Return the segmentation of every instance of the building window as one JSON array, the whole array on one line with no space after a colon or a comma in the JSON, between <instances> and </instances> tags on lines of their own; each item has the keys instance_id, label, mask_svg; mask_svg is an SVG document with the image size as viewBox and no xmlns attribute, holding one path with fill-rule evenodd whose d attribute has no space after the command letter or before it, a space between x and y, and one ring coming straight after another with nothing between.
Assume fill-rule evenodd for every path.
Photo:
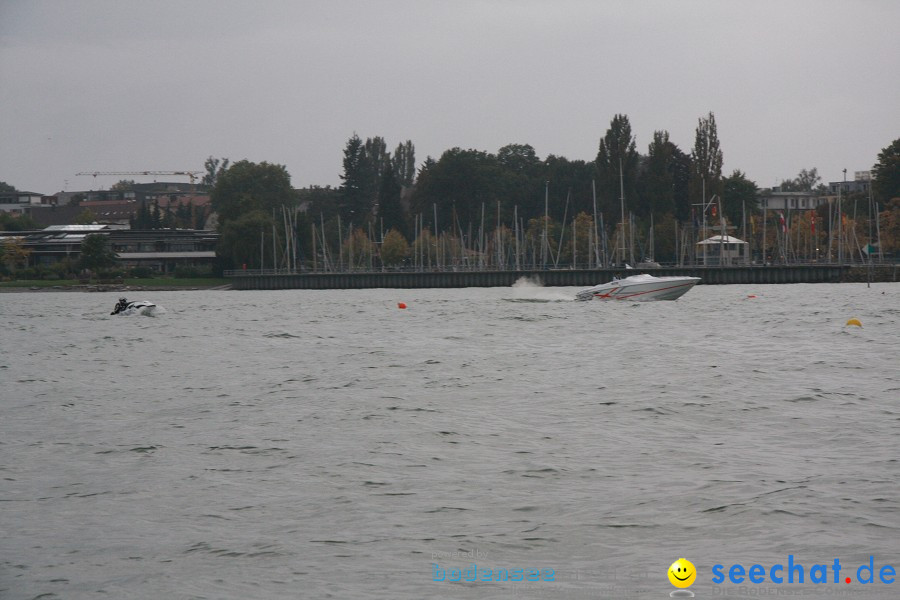
<instances>
[{"instance_id":1,"label":"building window","mask_svg":"<svg viewBox=\"0 0 900 600\"><path fill-rule=\"evenodd\" d=\"M791 198L790 203L791 208L796 208L796 198Z\"/></svg>"},{"instance_id":2,"label":"building window","mask_svg":"<svg viewBox=\"0 0 900 600\"><path fill-rule=\"evenodd\" d=\"M802 208L806 208L807 206L807 199L803 198L801 201Z\"/></svg>"}]
</instances>

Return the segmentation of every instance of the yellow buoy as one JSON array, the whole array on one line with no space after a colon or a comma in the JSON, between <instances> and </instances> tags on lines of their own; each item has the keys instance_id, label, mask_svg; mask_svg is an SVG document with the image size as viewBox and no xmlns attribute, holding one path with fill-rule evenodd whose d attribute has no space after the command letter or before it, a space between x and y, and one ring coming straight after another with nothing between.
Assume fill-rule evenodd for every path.
<instances>
[{"instance_id":1,"label":"yellow buoy","mask_svg":"<svg viewBox=\"0 0 900 600\"><path fill-rule=\"evenodd\" d=\"M862 326L861 322L857 319L856 318L852 318L847 321L846 326L855 326L862 327Z\"/></svg>"}]
</instances>

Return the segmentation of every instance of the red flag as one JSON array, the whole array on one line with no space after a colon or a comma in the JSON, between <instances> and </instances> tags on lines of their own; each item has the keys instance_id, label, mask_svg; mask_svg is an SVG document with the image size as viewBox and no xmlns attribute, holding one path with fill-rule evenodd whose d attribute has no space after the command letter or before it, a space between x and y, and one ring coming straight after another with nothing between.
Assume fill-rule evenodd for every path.
<instances>
[{"instance_id":1,"label":"red flag","mask_svg":"<svg viewBox=\"0 0 900 600\"><path fill-rule=\"evenodd\" d=\"M786 225L784 215L780 210L778 214L783 234L784 233L786 233Z\"/></svg>"},{"instance_id":2,"label":"red flag","mask_svg":"<svg viewBox=\"0 0 900 600\"><path fill-rule=\"evenodd\" d=\"M812 214L811 215L811 231L814 235L815 234L816 228L816 218L814 213Z\"/></svg>"},{"instance_id":3,"label":"red flag","mask_svg":"<svg viewBox=\"0 0 900 600\"><path fill-rule=\"evenodd\" d=\"M716 205L712 205L712 207L711 214L714 219L717 215L717 210Z\"/></svg>"}]
</instances>

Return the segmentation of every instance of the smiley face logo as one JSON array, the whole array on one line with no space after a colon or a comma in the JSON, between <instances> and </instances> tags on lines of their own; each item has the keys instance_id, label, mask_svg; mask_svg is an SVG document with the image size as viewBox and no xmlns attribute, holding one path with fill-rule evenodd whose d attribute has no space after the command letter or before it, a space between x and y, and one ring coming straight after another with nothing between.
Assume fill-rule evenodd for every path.
<instances>
[{"instance_id":1,"label":"smiley face logo","mask_svg":"<svg viewBox=\"0 0 900 600\"><path fill-rule=\"evenodd\" d=\"M673 586L679 588L687 588L695 581L697 572L693 564L685 558L678 558L669 568L668 573L668 577Z\"/></svg>"}]
</instances>

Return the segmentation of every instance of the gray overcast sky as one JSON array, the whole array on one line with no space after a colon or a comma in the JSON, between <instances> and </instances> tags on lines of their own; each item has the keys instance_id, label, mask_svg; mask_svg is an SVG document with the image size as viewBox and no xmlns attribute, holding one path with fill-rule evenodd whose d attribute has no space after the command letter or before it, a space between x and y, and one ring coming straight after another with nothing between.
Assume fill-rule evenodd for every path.
<instances>
[{"instance_id":1,"label":"gray overcast sky","mask_svg":"<svg viewBox=\"0 0 900 600\"><path fill-rule=\"evenodd\" d=\"M640 151L645 154L654 130L665 129L684 152L692 149L698 118L714 111L727 174L738 168L763 187L794 176L803 168L817 167L826 181L872 167L879 151L900 136L900 0L710 0L644 1L332 0L324 1L140 0L76 1L0 0L0 180L37 193L109 187L120 178L74 177L78 171L201 170L207 156L285 164L295 187L339 184L343 146L355 131L362 137L384 136L390 149L409 138L415 145L417 162L456 146L494 152L508 143L530 143L542 159L551 154L591 161L614 114L628 114Z\"/></svg>"}]
</instances>

